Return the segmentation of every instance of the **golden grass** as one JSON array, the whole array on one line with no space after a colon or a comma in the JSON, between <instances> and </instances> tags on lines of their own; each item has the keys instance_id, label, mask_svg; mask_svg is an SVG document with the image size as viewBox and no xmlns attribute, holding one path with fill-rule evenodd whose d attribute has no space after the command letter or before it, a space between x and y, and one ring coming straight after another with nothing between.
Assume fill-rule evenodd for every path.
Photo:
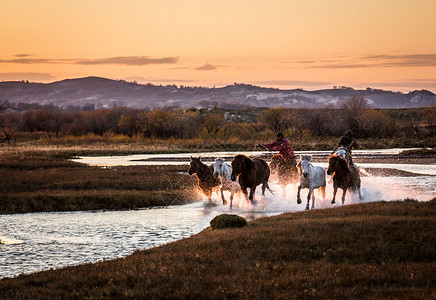
<instances>
[{"instance_id":1,"label":"golden grass","mask_svg":"<svg viewBox=\"0 0 436 300\"><path fill-rule=\"evenodd\" d=\"M96 210L107 209L133 209L154 206L160 206L174 204L184 204L195 199L196 181L194 177L182 173L187 171L187 166L143 166L119 167L112 169L104 169L96 167L91 167L69 161L70 154L61 151L19 151L3 153L0 159L0 213L22 213L31 212L54 211Z\"/></svg>"},{"instance_id":2,"label":"golden grass","mask_svg":"<svg viewBox=\"0 0 436 300\"><path fill-rule=\"evenodd\" d=\"M198 235L159 247L143 251L138 251L125 258L20 276L16 278L0 280L0 296L13 299L38 298L93 298L192 299L293 299L310 298L333 299L434 299L436 295L436 265L435 261L436 245L436 200L424 203L412 201L396 202L381 202L346 206L338 208L285 214L253 221L243 228L204 231Z\"/></svg>"}]
</instances>

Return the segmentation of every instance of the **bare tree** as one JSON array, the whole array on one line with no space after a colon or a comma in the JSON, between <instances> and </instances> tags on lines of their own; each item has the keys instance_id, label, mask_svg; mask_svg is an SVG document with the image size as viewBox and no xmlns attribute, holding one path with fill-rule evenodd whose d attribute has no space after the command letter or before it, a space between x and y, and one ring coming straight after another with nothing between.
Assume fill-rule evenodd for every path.
<instances>
[{"instance_id":1,"label":"bare tree","mask_svg":"<svg viewBox=\"0 0 436 300\"><path fill-rule=\"evenodd\" d=\"M417 111L409 113L408 117L406 120L406 126L413 130L412 131L416 133L418 139L421 140L423 139L422 132L421 134L421 130L423 123L424 117L423 113L419 111Z\"/></svg>"},{"instance_id":2,"label":"bare tree","mask_svg":"<svg viewBox=\"0 0 436 300\"><path fill-rule=\"evenodd\" d=\"M10 106L10 104L8 101L4 100L0 100L0 131L2 135L1 137L0 135L0 143L8 142L10 145L10 137L8 134L6 119L3 114Z\"/></svg>"},{"instance_id":3,"label":"bare tree","mask_svg":"<svg viewBox=\"0 0 436 300\"><path fill-rule=\"evenodd\" d=\"M0 98L0 113L2 113L8 109L9 107L10 109L10 105L9 101L5 100L1 100Z\"/></svg>"},{"instance_id":4,"label":"bare tree","mask_svg":"<svg viewBox=\"0 0 436 300\"><path fill-rule=\"evenodd\" d=\"M424 116L426 123L427 121L427 125L429 132L430 136L434 136L436 132L436 103L433 103L432 106L424 109Z\"/></svg>"},{"instance_id":5,"label":"bare tree","mask_svg":"<svg viewBox=\"0 0 436 300\"><path fill-rule=\"evenodd\" d=\"M13 138L14 134L19 131L20 127L20 123L21 117L18 113L11 113L7 114L1 114L0 117L0 133L2 137L0 139L0 143L8 142L9 145L11 143L10 142Z\"/></svg>"},{"instance_id":6,"label":"bare tree","mask_svg":"<svg viewBox=\"0 0 436 300\"><path fill-rule=\"evenodd\" d=\"M359 119L362 113L366 110L370 108L368 101L364 97L360 96L353 96L343 105L345 120L348 128L352 130L356 133L359 133L360 129Z\"/></svg>"},{"instance_id":7,"label":"bare tree","mask_svg":"<svg viewBox=\"0 0 436 300\"><path fill-rule=\"evenodd\" d=\"M283 108L270 108L263 111L260 116L260 121L267 125L273 132L284 131L286 131L290 126L291 120L290 122L291 118L289 111Z\"/></svg>"}]
</instances>

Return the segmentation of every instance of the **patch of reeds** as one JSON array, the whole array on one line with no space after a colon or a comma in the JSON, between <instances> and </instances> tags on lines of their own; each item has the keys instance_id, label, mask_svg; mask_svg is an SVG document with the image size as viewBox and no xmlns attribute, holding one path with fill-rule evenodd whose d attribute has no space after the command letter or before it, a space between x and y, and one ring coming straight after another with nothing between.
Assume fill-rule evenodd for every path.
<instances>
[{"instance_id":1,"label":"patch of reeds","mask_svg":"<svg viewBox=\"0 0 436 300\"><path fill-rule=\"evenodd\" d=\"M18 138L12 142L12 146L4 144L0 144L0 152L5 151L17 150L22 151L59 151L73 155L120 155L125 154L148 153L201 152L208 151L236 151L259 150L254 146L260 141L269 142L275 138L274 133L270 136L255 137L243 140L236 138L225 139L221 138L161 139L154 138L134 137L130 138L123 135L106 134L101 136L93 134L77 137L69 136L55 138L39 137L37 140L26 137ZM412 136L381 138L365 138L356 136L360 149L410 148L434 147L436 140L436 136L423 139L417 139ZM322 150L331 150L336 147L339 137L321 137L323 138L302 135L297 137L288 137L295 151Z\"/></svg>"},{"instance_id":2,"label":"patch of reeds","mask_svg":"<svg viewBox=\"0 0 436 300\"><path fill-rule=\"evenodd\" d=\"M436 157L436 148L432 147L434 148L424 148L409 150L403 150L400 154L400 155L407 156L421 156Z\"/></svg>"},{"instance_id":3,"label":"patch of reeds","mask_svg":"<svg viewBox=\"0 0 436 300\"><path fill-rule=\"evenodd\" d=\"M0 159L0 213L18 213L56 211L116 209L129 209L176 204L184 204L195 199L194 192L196 185L196 179L186 174L187 166L142 166L122 167L107 169L87 166L69 161L69 153L50 151L48 152L22 152L3 154Z\"/></svg>"},{"instance_id":4,"label":"patch of reeds","mask_svg":"<svg viewBox=\"0 0 436 300\"><path fill-rule=\"evenodd\" d=\"M335 299L399 299L434 299L436 282L435 254L436 226L436 201L418 202L410 200L403 202L380 202L346 206L337 208L285 214L253 221L243 228L215 230L206 230L192 237L151 249L136 252L126 258L42 272L0 280L0 295L6 298L112 298L171 299L297 299L306 298Z\"/></svg>"}]
</instances>

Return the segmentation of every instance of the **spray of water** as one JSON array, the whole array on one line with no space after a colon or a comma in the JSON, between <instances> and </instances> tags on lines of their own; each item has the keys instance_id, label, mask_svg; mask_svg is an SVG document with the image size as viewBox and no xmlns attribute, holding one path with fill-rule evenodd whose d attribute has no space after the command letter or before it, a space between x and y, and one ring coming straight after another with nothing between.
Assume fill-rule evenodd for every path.
<instances>
[{"instance_id":1,"label":"spray of water","mask_svg":"<svg viewBox=\"0 0 436 300\"><path fill-rule=\"evenodd\" d=\"M361 169L361 192L363 199L360 200L358 194L347 190L344 205L354 204L378 201L394 201L403 200L407 198L422 201L428 201L435 197L436 193L436 176L398 177L385 177L371 176L365 169ZM274 194L266 189L265 196L261 196L261 187L257 187L255 195L255 205L246 200L242 193L236 193L233 202L233 209L230 209L229 205L223 206L220 193L213 193L212 198L212 202L216 205L212 208L216 212L242 214L249 214L272 215L288 212L305 211L307 200L308 189L301 189L301 195L302 203L298 205L296 199L298 183L287 185L284 191L277 181L271 181L269 184ZM330 176L327 176L326 198L323 201L321 192L315 191L315 209L332 208L342 206L342 190L338 189L336 197L336 204L331 204L333 193L333 184ZM230 192L224 192L226 199L229 200ZM203 197L201 200L208 204L208 200ZM312 200L309 201L310 207L312 206Z\"/></svg>"}]
</instances>

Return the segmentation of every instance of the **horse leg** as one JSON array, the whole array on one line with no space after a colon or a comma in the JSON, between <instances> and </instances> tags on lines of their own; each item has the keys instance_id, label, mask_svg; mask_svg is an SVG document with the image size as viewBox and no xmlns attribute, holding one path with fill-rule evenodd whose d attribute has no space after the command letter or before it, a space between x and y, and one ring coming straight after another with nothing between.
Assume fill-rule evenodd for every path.
<instances>
[{"instance_id":1,"label":"horse leg","mask_svg":"<svg viewBox=\"0 0 436 300\"><path fill-rule=\"evenodd\" d=\"M302 202L300 197L301 185L298 185L297 198L297 204L301 204L301 202Z\"/></svg>"},{"instance_id":2,"label":"horse leg","mask_svg":"<svg viewBox=\"0 0 436 300\"><path fill-rule=\"evenodd\" d=\"M331 204L335 204L335 199L338 187L334 185L333 198L331 202Z\"/></svg>"},{"instance_id":3,"label":"horse leg","mask_svg":"<svg viewBox=\"0 0 436 300\"><path fill-rule=\"evenodd\" d=\"M343 205L345 201L345 197L347 189L345 188L343 190L342 199L342 203Z\"/></svg>"},{"instance_id":4,"label":"horse leg","mask_svg":"<svg viewBox=\"0 0 436 300\"><path fill-rule=\"evenodd\" d=\"M212 189L208 189L204 191L206 196L208 199L209 203L211 203L212 195Z\"/></svg>"},{"instance_id":5,"label":"horse leg","mask_svg":"<svg viewBox=\"0 0 436 300\"><path fill-rule=\"evenodd\" d=\"M225 199L223 191L224 191L224 188L221 186L220 190L223 203L224 206L225 204L226 206L227 202Z\"/></svg>"},{"instance_id":6,"label":"horse leg","mask_svg":"<svg viewBox=\"0 0 436 300\"><path fill-rule=\"evenodd\" d=\"M359 196L359 200L362 201L363 199L362 195L361 194L360 188L357 189Z\"/></svg>"},{"instance_id":7,"label":"horse leg","mask_svg":"<svg viewBox=\"0 0 436 300\"><path fill-rule=\"evenodd\" d=\"M306 210L309 210L309 202L312 195L312 199L314 197L313 188L311 187L309 187L309 192L307 198Z\"/></svg>"},{"instance_id":8,"label":"horse leg","mask_svg":"<svg viewBox=\"0 0 436 300\"><path fill-rule=\"evenodd\" d=\"M230 200L230 208L232 208L232 204L234 195L235 192L233 188L231 191Z\"/></svg>"},{"instance_id":9,"label":"horse leg","mask_svg":"<svg viewBox=\"0 0 436 300\"><path fill-rule=\"evenodd\" d=\"M248 195L247 188L241 188L241 190L243 193L247 202L248 202Z\"/></svg>"},{"instance_id":10,"label":"horse leg","mask_svg":"<svg viewBox=\"0 0 436 300\"><path fill-rule=\"evenodd\" d=\"M254 203L254 195L256 187L251 187L253 188L250 188L249 200L253 203Z\"/></svg>"},{"instance_id":11,"label":"horse leg","mask_svg":"<svg viewBox=\"0 0 436 300\"><path fill-rule=\"evenodd\" d=\"M314 209L315 199L315 188L312 192L312 209Z\"/></svg>"},{"instance_id":12,"label":"horse leg","mask_svg":"<svg viewBox=\"0 0 436 300\"><path fill-rule=\"evenodd\" d=\"M324 201L325 201L326 191L326 187L324 184L322 187L321 185L321 189L323 200Z\"/></svg>"}]
</instances>

